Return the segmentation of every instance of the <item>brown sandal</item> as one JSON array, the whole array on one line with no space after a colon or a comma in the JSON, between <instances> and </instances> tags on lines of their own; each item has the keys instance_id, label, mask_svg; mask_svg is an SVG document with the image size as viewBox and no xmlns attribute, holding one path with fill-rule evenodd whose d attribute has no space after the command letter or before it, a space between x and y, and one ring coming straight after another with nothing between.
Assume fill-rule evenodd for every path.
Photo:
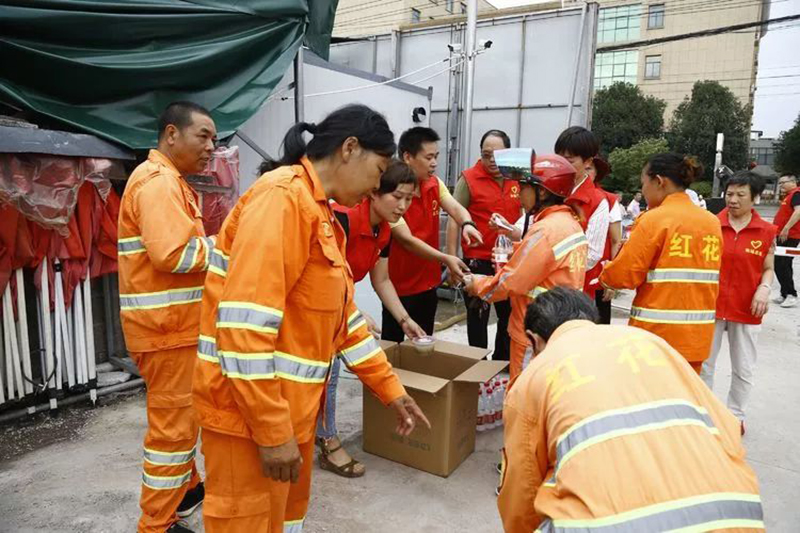
<instances>
[{"instance_id":1,"label":"brown sandal","mask_svg":"<svg viewBox=\"0 0 800 533\"><path fill-rule=\"evenodd\" d=\"M341 449L342 447L341 443L336 447L331 449L327 440L317 436L316 443L320 450L319 460L320 466L323 470L327 470L345 478L358 478L364 475L365 471L355 472L355 466L362 464L354 459L344 465L337 465L329 459L329 455Z\"/></svg>"}]
</instances>

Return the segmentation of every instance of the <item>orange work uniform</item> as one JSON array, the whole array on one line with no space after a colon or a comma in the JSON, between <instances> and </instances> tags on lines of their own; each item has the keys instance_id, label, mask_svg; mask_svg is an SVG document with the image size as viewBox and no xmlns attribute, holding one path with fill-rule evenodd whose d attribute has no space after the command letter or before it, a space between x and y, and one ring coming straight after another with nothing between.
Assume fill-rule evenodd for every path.
<instances>
[{"instance_id":1,"label":"orange work uniform","mask_svg":"<svg viewBox=\"0 0 800 533\"><path fill-rule=\"evenodd\" d=\"M582 228L569 207L561 205L546 208L537 215L533 224L505 266L493 277L478 277L475 281L475 294L488 303L511 298L512 312L509 323L509 334L511 338L510 363L511 381L521 373L531 356L530 345L524 330L524 319L528 304L538 295L556 286L565 286L579 290L583 288L588 250L588 243Z\"/></svg>"},{"instance_id":2,"label":"orange work uniform","mask_svg":"<svg viewBox=\"0 0 800 533\"><path fill-rule=\"evenodd\" d=\"M242 196L224 223L213 253L203 296L200 339L194 379L194 404L203 433L203 450L207 472L204 517L206 532L301 531L309 499L314 429L335 353L386 405L406 393L353 302L354 286L345 257L345 232L335 217L312 165L305 157L301 164L282 167L264 175ZM288 443L294 437L304 458L299 482L294 484L277 482L263 476L257 446L274 447Z\"/></svg>"},{"instance_id":3,"label":"orange work uniform","mask_svg":"<svg viewBox=\"0 0 800 533\"><path fill-rule=\"evenodd\" d=\"M510 390L504 404L505 434L505 460L498 506L506 532L632 531L739 531L765 528L756 475L746 462L738 422L671 346L650 332L628 326L597 325L579 319L564 324L553 333L547 345Z\"/></svg>"},{"instance_id":4,"label":"orange work uniform","mask_svg":"<svg viewBox=\"0 0 800 533\"><path fill-rule=\"evenodd\" d=\"M634 225L629 239L616 258L605 266L599 280L605 287L615 289L636 289L629 324L650 331L663 338L682 354L699 374L703 361L709 357L714 333L723 241L719 219L706 210L694 205L687 194L680 192L668 195L660 206L641 215Z\"/></svg>"},{"instance_id":5,"label":"orange work uniform","mask_svg":"<svg viewBox=\"0 0 800 533\"><path fill-rule=\"evenodd\" d=\"M197 197L168 158L157 150L151 150L147 160L137 167L128 180L121 202L119 221L118 255L120 291L120 316L127 348L146 383L148 428L144 443L144 456L139 531L164 531L177 519L176 510L186 492L201 482L193 463L198 430L191 408L191 384L199 329L200 307L203 284L214 240L205 236Z\"/></svg>"}]
</instances>

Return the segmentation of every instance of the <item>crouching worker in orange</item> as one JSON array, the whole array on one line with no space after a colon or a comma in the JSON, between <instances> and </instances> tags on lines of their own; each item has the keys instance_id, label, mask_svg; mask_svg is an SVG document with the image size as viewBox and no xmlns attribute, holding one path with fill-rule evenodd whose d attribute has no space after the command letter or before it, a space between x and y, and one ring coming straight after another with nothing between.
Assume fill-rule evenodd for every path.
<instances>
[{"instance_id":1,"label":"crouching worker in orange","mask_svg":"<svg viewBox=\"0 0 800 533\"><path fill-rule=\"evenodd\" d=\"M558 285L580 288L584 282L588 243L572 209L564 204L564 200L571 193L576 170L565 158L555 155L536 156L531 149L510 149L494 151L496 162L501 171L520 180L520 197L526 220L522 234L524 239L515 245L515 251L507 263L493 277L469 275L464 278L465 291L489 303L510 298L513 307L508 330L511 338L510 363L510 374L512 382L523 370L531 355L529 343L523 328L524 314L528 304L539 295ZM533 224L528 230L527 223L532 214Z\"/></svg>"},{"instance_id":2,"label":"crouching worker in orange","mask_svg":"<svg viewBox=\"0 0 800 533\"><path fill-rule=\"evenodd\" d=\"M191 383L196 359L202 290L214 241L205 235L197 197L186 181L186 176L201 172L212 155L216 138L215 124L206 109L190 102L177 102L169 105L160 117L158 146L131 174L121 200L118 247L121 322L127 348L147 386L147 431L144 441L144 457L140 505L142 510L138 532L189 532L178 519L190 515L202 502L204 490L194 462L198 430L192 409Z\"/></svg>"},{"instance_id":3,"label":"crouching worker in orange","mask_svg":"<svg viewBox=\"0 0 800 533\"><path fill-rule=\"evenodd\" d=\"M662 339L639 328L593 324L598 320L595 305L582 292L558 287L539 297L527 309L525 331L534 347L534 359L509 392L504 403L505 433L505 463L498 507L506 532L633 531L740 531L765 528L756 475L746 462L737 420L710 391L677 351Z\"/></svg>"},{"instance_id":4,"label":"crouching worker in orange","mask_svg":"<svg viewBox=\"0 0 800 533\"><path fill-rule=\"evenodd\" d=\"M201 428L206 471L205 529L209 532L301 532L309 500L315 427L333 357L339 356L375 395L397 412L399 434L409 435L418 420L429 426L427 419L404 389L353 303L354 284L345 259L345 236L331 209L329 198L344 206L354 206L377 187L395 149L394 137L384 117L364 105L351 105L333 112L319 125L300 123L291 128L284 139L284 155L272 171L262 176L240 199L222 226L203 294L200 338L193 386L195 407ZM306 146L304 131L314 136Z\"/></svg>"},{"instance_id":5,"label":"crouching worker in orange","mask_svg":"<svg viewBox=\"0 0 800 533\"><path fill-rule=\"evenodd\" d=\"M636 289L629 324L649 331L663 338L684 356L698 373L709 356L714 336L723 242L720 221L713 214L693 204L685 192L688 186L703 174L703 167L692 157L666 153L652 156L641 173L642 191L650 209L638 218L631 231L630 238L617 257L605 266L599 280L608 289Z\"/></svg>"}]
</instances>

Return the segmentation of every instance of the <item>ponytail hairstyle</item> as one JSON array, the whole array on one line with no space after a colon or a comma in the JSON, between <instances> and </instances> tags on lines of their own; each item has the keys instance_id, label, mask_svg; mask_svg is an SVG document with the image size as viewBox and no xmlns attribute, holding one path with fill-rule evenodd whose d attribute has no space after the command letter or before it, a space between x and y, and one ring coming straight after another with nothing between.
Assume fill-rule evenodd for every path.
<instances>
[{"instance_id":1,"label":"ponytail hairstyle","mask_svg":"<svg viewBox=\"0 0 800 533\"><path fill-rule=\"evenodd\" d=\"M693 156L684 156L674 153L662 153L651 156L647 164L647 173L652 179L659 175L670 180L680 189L685 189L702 176L704 169L703 165Z\"/></svg>"},{"instance_id":2,"label":"ponytail hairstyle","mask_svg":"<svg viewBox=\"0 0 800 533\"><path fill-rule=\"evenodd\" d=\"M329 156L339 149L348 137L355 137L364 149L388 157L393 155L396 150L394 135L383 115L364 105L351 104L334 111L318 124L302 122L296 124L287 131L283 141L283 156L278 160L268 159L262 163L259 170L262 174L283 166L298 164L305 155L312 160L319 160ZM314 136L307 144L303 136L305 131Z\"/></svg>"}]
</instances>

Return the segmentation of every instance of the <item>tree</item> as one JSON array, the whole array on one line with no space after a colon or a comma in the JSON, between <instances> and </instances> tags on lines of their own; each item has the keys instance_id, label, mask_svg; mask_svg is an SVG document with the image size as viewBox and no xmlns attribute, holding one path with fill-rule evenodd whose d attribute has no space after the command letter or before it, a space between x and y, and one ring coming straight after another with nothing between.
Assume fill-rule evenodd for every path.
<instances>
[{"instance_id":1,"label":"tree","mask_svg":"<svg viewBox=\"0 0 800 533\"><path fill-rule=\"evenodd\" d=\"M639 87L628 83L618 82L596 92L592 110L592 131L598 135L601 141L601 152L608 155L616 148L628 148L647 138L655 138L663 135L664 121L663 117L667 102L651 96L645 96Z\"/></svg>"},{"instance_id":2,"label":"tree","mask_svg":"<svg viewBox=\"0 0 800 533\"><path fill-rule=\"evenodd\" d=\"M609 160L612 170L612 175L603 180L602 185L606 190L621 191L628 193L634 193L641 189L640 177L643 168L651 155L670 151L666 139L660 138L658 139L646 139L628 148L619 148L610 153Z\"/></svg>"},{"instance_id":3,"label":"tree","mask_svg":"<svg viewBox=\"0 0 800 533\"><path fill-rule=\"evenodd\" d=\"M800 177L800 114L796 120L794 126L790 129L781 133L778 140L775 144L775 163L776 171L781 174L792 174Z\"/></svg>"},{"instance_id":4,"label":"tree","mask_svg":"<svg viewBox=\"0 0 800 533\"><path fill-rule=\"evenodd\" d=\"M717 133L724 133L723 164L735 171L746 168L748 161L748 152L751 109L749 105L742 105L728 88L715 81L698 81L694 85L690 99L685 99L676 109L671 124L671 131L668 137L673 150L679 153L697 156L705 168L705 179L710 180L713 176Z\"/></svg>"}]
</instances>

